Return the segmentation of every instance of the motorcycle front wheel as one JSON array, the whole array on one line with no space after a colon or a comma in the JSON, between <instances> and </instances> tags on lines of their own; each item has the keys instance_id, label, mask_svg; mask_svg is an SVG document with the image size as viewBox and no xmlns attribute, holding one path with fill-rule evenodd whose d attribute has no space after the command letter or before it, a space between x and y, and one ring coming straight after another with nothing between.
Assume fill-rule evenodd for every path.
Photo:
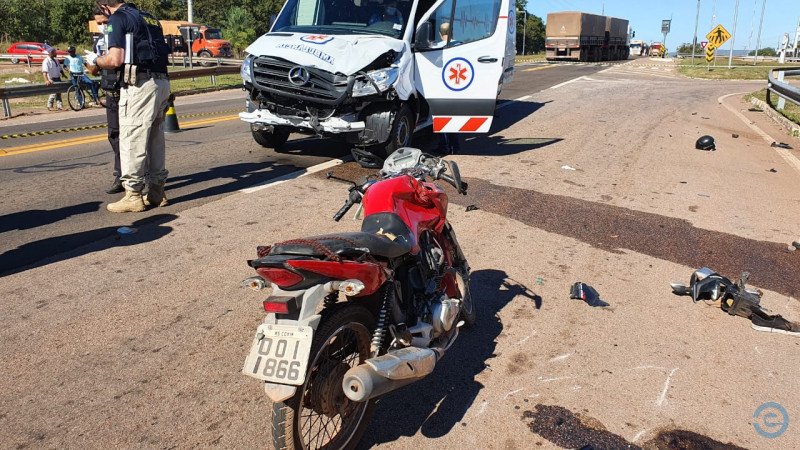
<instances>
[{"instance_id":1,"label":"motorcycle front wheel","mask_svg":"<svg viewBox=\"0 0 800 450\"><path fill-rule=\"evenodd\" d=\"M374 327L374 318L367 310L359 306L346 304L324 316L314 336L309 366L304 384L298 387L296 394L286 401L272 404L272 435L275 449L352 449L359 443L371 418L374 402L354 402L345 396L342 386L343 376L349 369L365 362L370 356L371 331Z\"/></svg>"}]
</instances>

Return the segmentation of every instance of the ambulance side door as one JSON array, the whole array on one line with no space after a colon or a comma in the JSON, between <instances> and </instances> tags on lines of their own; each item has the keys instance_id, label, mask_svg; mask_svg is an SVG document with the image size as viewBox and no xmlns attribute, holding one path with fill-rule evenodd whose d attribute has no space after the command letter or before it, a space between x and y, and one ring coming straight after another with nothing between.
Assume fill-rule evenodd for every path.
<instances>
[{"instance_id":1,"label":"ambulance side door","mask_svg":"<svg viewBox=\"0 0 800 450\"><path fill-rule=\"evenodd\" d=\"M433 120L433 131L439 133L488 133L492 122L499 86L503 77L509 26L515 17L509 17L509 0L439 0L421 17L414 35L415 82L417 89L428 102Z\"/></svg>"}]
</instances>

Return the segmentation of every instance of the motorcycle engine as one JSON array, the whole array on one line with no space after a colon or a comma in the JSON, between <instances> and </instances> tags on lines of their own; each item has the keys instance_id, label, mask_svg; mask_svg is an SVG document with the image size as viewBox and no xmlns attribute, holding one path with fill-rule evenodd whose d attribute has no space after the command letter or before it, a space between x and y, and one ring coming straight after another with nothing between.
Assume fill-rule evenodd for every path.
<instances>
[{"instance_id":1,"label":"motorcycle engine","mask_svg":"<svg viewBox=\"0 0 800 450\"><path fill-rule=\"evenodd\" d=\"M418 296L417 308L419 320L428 324L433 327L433 334L435 338L451 331L460 314L461 301L457 299L451 299L445 294L438 291L446 270L446 262L443 248L432 234L426 233L421 236L420 243L421 248L419 269L424 281L425 290L424 294Z\"/></svg>"}]
</instances>

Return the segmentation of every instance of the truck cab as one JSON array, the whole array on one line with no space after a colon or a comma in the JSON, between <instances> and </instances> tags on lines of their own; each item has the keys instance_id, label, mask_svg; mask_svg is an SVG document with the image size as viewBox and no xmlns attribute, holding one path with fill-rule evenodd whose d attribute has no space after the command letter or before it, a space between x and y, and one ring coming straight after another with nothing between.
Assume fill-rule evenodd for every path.
<instances>
[{"instance_id":1,"label":"truck cab","mask_svg":"<svg viewBox=\"0 0 800 450\"><path fill-rule=\"evenodd\" d=\"M247 111L240 114L241 119L250 124L254 139L264 147L280 148L292 133L303 133L338 139L351 144L353 156L364 167L379 167L386 156L398 148L409 145L415 131L432 125L434 132L457 133L485 133L490 130L499 89L513 76L515 49L515 25L514 4L507 0L287 0L269 31L248 47L242 69L242 77L247 96Z\"/></svg>"},{"instance_id":2,"label":"truck cab","mask_svg":"<svg viewBox=\"0 0 800 450\"><path fill-rule=\"evenodd\" d=\"M199 31L195 32L192 41L192 53L199 57L212 57L229 58L233 56L231 45L229 41L223 39L221 30L217 28L213 28L204 26L200 26ZM184 35L184 40L188 37Z\"/></svg>"}]
</instances>

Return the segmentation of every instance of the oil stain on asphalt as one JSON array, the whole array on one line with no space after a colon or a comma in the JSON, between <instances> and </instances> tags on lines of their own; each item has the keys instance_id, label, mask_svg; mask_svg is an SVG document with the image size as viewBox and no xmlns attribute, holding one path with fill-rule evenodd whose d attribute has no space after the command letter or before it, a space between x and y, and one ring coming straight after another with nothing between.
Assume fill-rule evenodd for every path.
<instances>
[{"instance_id":1,"label":"oil stain on asphalt","mask_svg":"<svg viewBox=\"0 0 800 450\"><path fill-rule=\"evenodd\" d=\"M558 447L586 450L648 449L667 450L745 450L730 443L723 443L702 435L687 430L677 430L661 431L653 438L640 446L629 442L620 436L610 432L596 419L583 415L577 415L562 406L536 404L533 411L528 410L523 413L523 421L526 421L530 430Z\"/></svg>"}]
</instances>

